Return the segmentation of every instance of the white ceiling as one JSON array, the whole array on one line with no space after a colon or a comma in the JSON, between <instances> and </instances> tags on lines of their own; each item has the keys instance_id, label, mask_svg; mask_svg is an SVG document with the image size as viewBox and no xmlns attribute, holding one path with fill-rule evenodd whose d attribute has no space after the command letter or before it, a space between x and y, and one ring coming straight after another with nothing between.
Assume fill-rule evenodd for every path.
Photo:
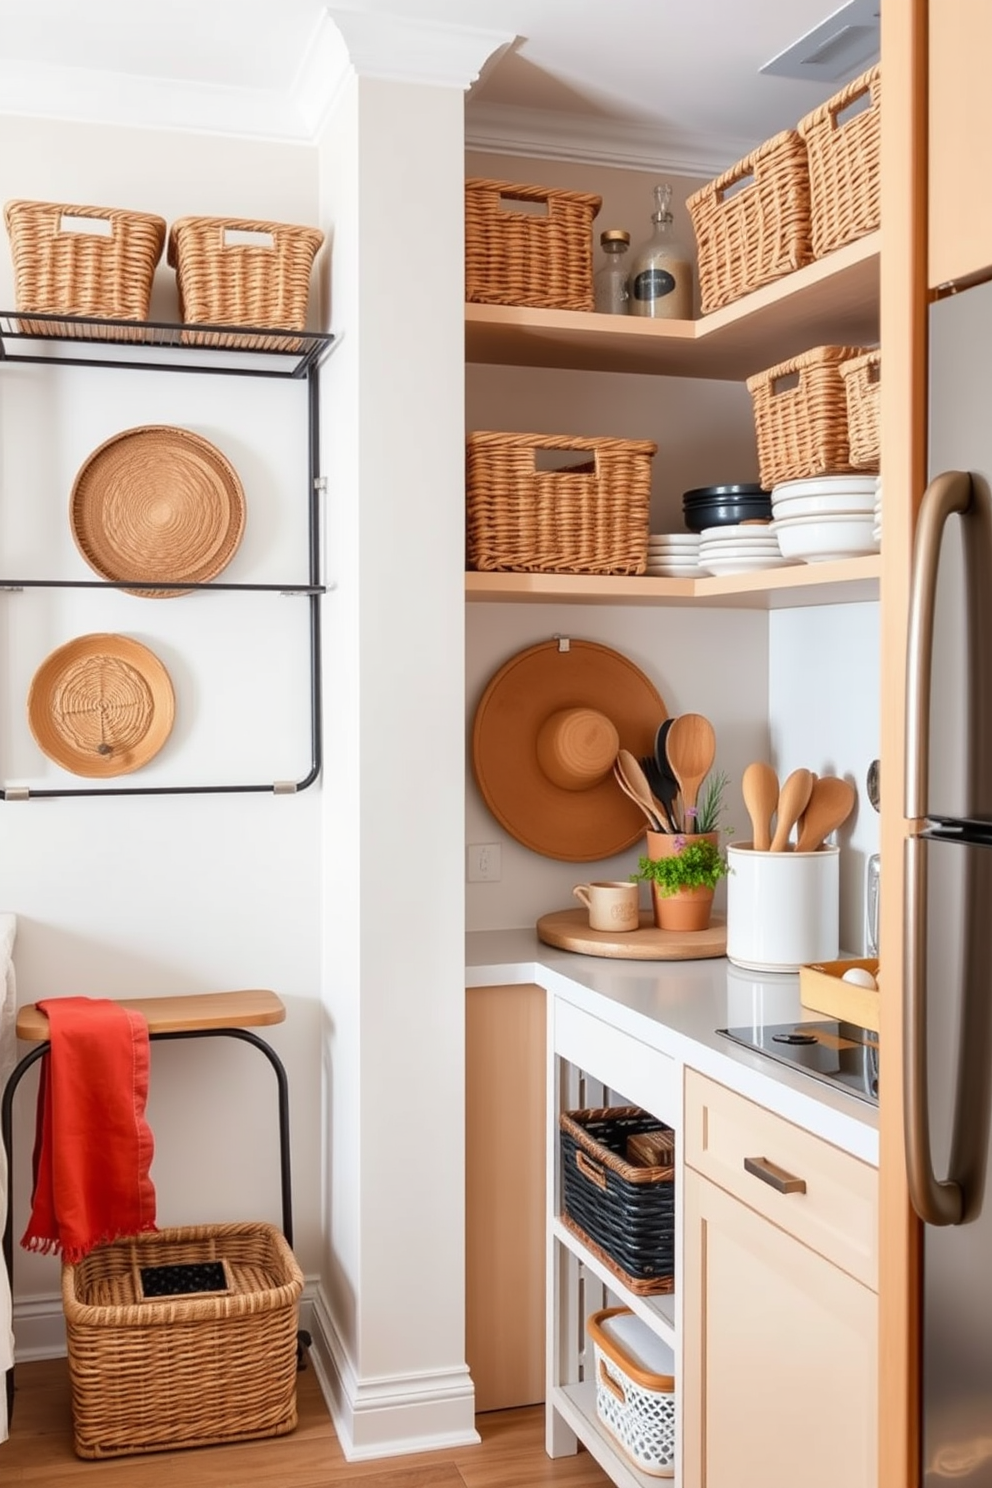
<instances>
[{"instance_id":1,"label":"white ceiling","mask_svg":"<svg viewBox=\"0 0 992 1488\"><path fill-rule=\"evenodd\" d=\"M329 8L318 0L0 0L0 111L207 128L304 139L314 115L299 103L319 85L321 33L330 16L347 12L500 33L511 42L470 91L466 116L469 141L494 147L552 141L554 154L582 153L624 164L638 164L659 153L686 169L722 168L759 141L796 121L839 86L760 75L760 66L838 9L838 0L412 0L342 0Z\"/></svg>"}]
</instances>

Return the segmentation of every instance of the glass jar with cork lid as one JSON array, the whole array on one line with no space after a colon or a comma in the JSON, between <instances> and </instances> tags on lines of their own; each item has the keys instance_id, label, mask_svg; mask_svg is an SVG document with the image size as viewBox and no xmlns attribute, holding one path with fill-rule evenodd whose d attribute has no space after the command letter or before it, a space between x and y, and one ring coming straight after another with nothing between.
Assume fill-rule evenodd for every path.
<instances>
[{"instance_id":1,"label":"glass jar with cork lid","mask_svg":"<svg viewBox=\"0 0 992 1488\"><path fill-rule=\"evenodd\" d=\"M623 229L611 228L599 234L603 260L593 277L595 310L600 313L626 314L628 309L628 266L626 260L630 242L630 233Z\"/></svg>"}]
</instances>

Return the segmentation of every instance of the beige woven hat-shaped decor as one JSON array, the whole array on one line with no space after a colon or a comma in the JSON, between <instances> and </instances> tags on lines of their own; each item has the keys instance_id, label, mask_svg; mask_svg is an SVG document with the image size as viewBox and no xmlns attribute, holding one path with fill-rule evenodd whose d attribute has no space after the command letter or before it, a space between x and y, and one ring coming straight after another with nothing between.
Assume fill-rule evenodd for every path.
<instances>
[{"instance_id":1,"label":"beige woven hat-shaped decor","mask_svg":"<svg viewBox=\"0 0 992 1488\"><path fill-rule=\"evenodd\" d=\"M245 499L242 484L233 466L217 447L191 431L180 427L152 425L122 431L100 445L86 460L75 477L70 499L70 524L77 547L89 566L103 578L119 583L129 579L164 584L172 580L190 583L208 583L226 567L240 544L245 526ZM137 587L129 591L146 597L167 598L190 592L184 589L144 590Z\"/></svg>"},{"instance_id":2,"label":"beige woven hat-shaped decor","mask_svg":"<svg viewBox=\"0 0 992 1488\"><path fill-rule=\"evenodd\" d=\"M35 673L28 692L27 710L30 729L41 751L58 765L78 776L105 778L130 773L144 766L161 750L171 732L174 716L174 693L168 672L157 656L141 643L120 634L94 633L73 639L51 653Z\"/></svg>"},{"instance_id":3,"label":"beige woven hat-shaped decor","mask_svg":"<svg viewBox=\"0 0 992 1488\"><path fill-rule=\"evenodd\" d=\"M492 815L513 837L538 854L572 863L606 859L633 845L645 832L644 814L619 788L611 769L621 746L639 757L651 752L658 726L668 716L665 704L650 680L625 656L598 643L560 638L524 650L499 669L488 683L475 714L472 739L473 766L478 786Z\"/></svg>"}]
</instances>

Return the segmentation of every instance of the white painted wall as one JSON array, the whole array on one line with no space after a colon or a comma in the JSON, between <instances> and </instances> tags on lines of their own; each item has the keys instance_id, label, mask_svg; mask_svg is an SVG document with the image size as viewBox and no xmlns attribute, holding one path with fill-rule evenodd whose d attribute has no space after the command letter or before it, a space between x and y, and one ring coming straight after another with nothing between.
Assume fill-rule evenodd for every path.
<instances>
[{"instance_id":1,"label":"white painted wall","mask_svg":"<svg viewBox=\"0 0 992 1488\"><path fill-rule=\"evenodd\" d=\"M339 95L320 150L322 216L334 243L331 301L340 344L326 376L332 591L325 609L329 723L327 767L322 802L323 875L327 890L321 1037L328 1151L324 1177L325 1234L319 1316L331 1350L336 1425L350 1456L370 1456L474 1437L473 1391L464 1360L464 758L463 334L462 101L461 91L352 79Z\"/></svg>"},{"instance_id":2,"label":"white painted wall","mask_svg":"<svg viewBox=\"0 0 992 1488\"><path fill-rule=\"evenodd\" d=\"M258 986L275 989L287 1004L287 1021L270 1035L290 1075L297 1250L305 1272L320 1265L320 797L315 789L295 797L227 796L49 801L1 804L0 904L18 915L18 994L25 1003L56 994L151 995ZM82 460L110 433L148 421L191 427L226 450L245 482L248 513L245 541L229 571L230 578L303 577L297 557L306 480L304 390L231 379L8 368L0 380L0 563L5 574L93 577L73 548L66 517L71 479ZM177 719L172 738L144 777L151 784L277 778L309 766L304 605L294 601L193 596L165 601L78 593L3 595L0 601L0 770L3 778L51 784L58 772L37 755L23 722L24 698L32 669L52 647L74 634L105 628L135 635L162 655L177 687ZM0 118L0 200L19 197L150 210L171 221L182 214L233 214L305 223L318 219L316 151L195 135ZM155 1049L149 1114L157 1145L154 1169L160 1223L280 1218L274 1080L260 1055L242 1044L217 1041L162 1045ZM23 1082L16 1106L15 1238L27 1220L34 1072ZM58 1294L58 1262L17 1251L15 1266L19 1305ZM176 320L175 277L163 264L158 271L151 315ZM14 307L9 254L0 252L0 305Z\"/></svg>"}]
</instances>

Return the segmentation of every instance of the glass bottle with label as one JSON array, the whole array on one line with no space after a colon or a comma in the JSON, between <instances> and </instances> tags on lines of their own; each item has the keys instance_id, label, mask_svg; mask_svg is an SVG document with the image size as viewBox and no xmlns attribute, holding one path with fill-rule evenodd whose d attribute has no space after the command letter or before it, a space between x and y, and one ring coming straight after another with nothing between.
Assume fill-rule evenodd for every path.
<instances>
[{"instance_id":1,"label":"glass bottle with label","mask_svg":"<svg viewBox=\"0 0 992 1488\"><path fill-rule=\"evenodd\" d=\"M656 318L687 319L692 318L692 268L690 259L673 231L673 216L670 208L672 188L668 183L654 186L655 209L651 216L653 231L649 239L635 253L630 267L628 313Z\"/></svg>"},{"instance_id":2,"label":"glass bottle with label","mask_svg":"<svg viewBox=\"0 0 992 1488\"><path fill-rule=\"evenodd\" d=\"M624 229L607 229L601 233L600 238L603 260L593 277L595 310L601 313L626 314L628 307L628 266L626 261L631 235Z\"/></svg>"}]
</instances>

